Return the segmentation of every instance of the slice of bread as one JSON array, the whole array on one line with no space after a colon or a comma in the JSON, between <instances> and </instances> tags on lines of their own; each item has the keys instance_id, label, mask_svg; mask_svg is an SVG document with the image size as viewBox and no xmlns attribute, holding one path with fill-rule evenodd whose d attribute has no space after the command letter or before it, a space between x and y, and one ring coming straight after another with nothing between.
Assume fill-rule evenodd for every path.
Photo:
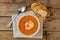
<instances>
[{"instance_id":1,"label":"slice of bread","mask_svg":"<svg viewBox=\"0 0 60 40\"><path fill-rule=\"evenodd\" d=\"M47 18L50 14L49 10L43 5L41 3L37 2L38 3L32 3L31 8L35 13L37 16L43 20Z\"/></svg>"}]
</instances>

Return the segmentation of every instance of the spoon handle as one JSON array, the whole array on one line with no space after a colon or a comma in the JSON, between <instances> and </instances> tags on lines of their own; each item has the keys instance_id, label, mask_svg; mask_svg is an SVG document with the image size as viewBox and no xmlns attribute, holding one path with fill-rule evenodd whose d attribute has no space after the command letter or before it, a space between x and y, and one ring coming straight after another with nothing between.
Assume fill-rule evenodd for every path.
<instances>
[{"instance_id":1,"label":"spoon handle","mask_svg":"<svg viewBox=\"0 0 60 40\"><path fill-rule=\"evenodd\" d=\"M10 23L6 26L9 28L10 28L14 20L16 19L17 15L10 21Z\"/></svg>"}]
</instances>

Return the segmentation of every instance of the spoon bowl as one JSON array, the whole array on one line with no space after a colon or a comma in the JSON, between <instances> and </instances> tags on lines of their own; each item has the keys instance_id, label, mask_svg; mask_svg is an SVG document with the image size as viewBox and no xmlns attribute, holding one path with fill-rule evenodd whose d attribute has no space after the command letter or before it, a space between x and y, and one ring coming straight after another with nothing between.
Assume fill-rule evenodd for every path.
<instances>
[{"instance_id":1,"label":"spoon bowl","mask_svg":"<svg viewBox=\"0 0 60 40\"><path fill-rule=\"evenodd\" d=\"M26 6L25 5L21 5L18 9L18 11L22 12L21 13L25 11L26 10Z\"/></svg>"}]
</instances>

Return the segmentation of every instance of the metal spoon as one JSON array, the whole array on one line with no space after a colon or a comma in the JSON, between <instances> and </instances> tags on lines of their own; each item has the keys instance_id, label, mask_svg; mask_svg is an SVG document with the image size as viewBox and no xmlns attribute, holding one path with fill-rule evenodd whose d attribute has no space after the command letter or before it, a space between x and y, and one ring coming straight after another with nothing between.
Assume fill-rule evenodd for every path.
<instances>
[{"instance_id":1,"label":"metal spoon","mask_svg":"<svg viewBox=\"0 0 60 40\"><path fill-rule=\"evenodd\" d=\"M13 19L13 20L11 20L9 24L7 26L8 28L12 25L13 21L15 20L18 15L26 10L26 6L25 5L21 5L18 9L18 13Z\"/></svg>"}]
</instances>

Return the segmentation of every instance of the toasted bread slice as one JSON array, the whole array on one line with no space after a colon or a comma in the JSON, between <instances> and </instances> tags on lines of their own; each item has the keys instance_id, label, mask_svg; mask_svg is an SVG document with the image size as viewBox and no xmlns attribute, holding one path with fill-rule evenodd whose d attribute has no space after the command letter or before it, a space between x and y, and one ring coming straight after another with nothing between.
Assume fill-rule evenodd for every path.
<instances>
[{"instance_id":1,"label":"toasted bread slice","mask_svg":"<svg viewBox=\"0 0 60 40\"><path fill-rule=\"evenodd\" d=\"M49 10L43 5L41 3L37 2L38 3L32 3L31 8L35 13L37 16L43 20L47 18L50 14Z\"/></svg>"}]
</instances>

